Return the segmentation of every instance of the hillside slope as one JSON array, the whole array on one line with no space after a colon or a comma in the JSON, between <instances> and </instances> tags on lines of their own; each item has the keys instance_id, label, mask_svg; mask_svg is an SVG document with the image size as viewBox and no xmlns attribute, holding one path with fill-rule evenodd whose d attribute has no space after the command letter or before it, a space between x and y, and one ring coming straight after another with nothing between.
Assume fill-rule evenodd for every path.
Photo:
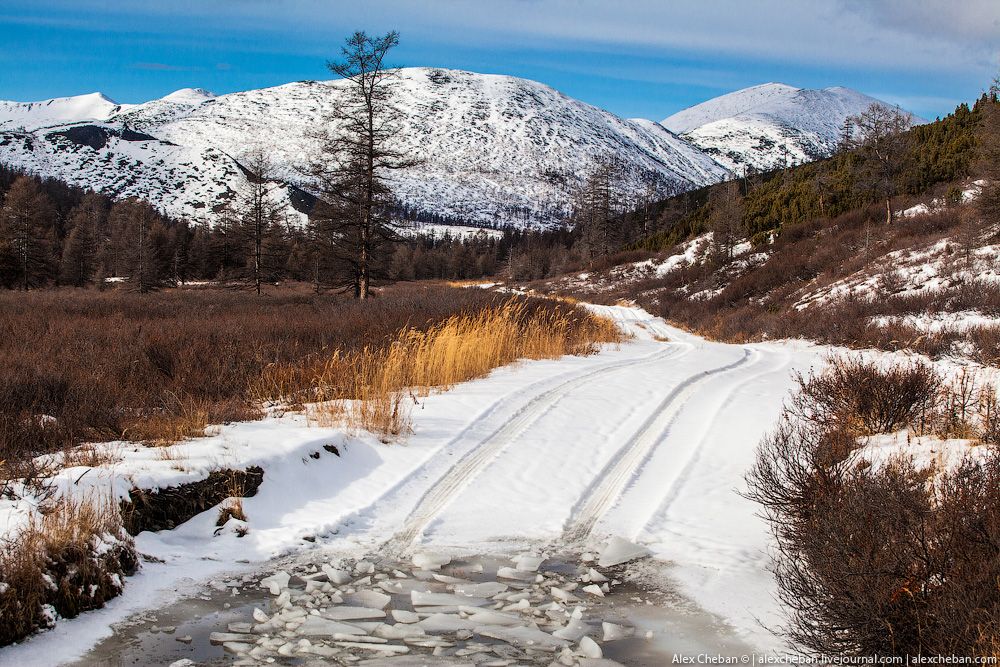
<instances>
[{"instance_id":1,"label":"hillside slope","mask_svg":"<svg viewBox=\"0 0 1000 667\"><path fill-rule=\"evenodd\" d=\"M397 147L422 160L419 165L393 174L391 180L403 206L418 218L438 216L451 221L478 224L546 225L561 220L568 211L570 191L597 159L614 156L624 163L626 193L642 193L652 181L664 192L678 192L722 179L728 173L708 156L669 132L627 120L564 95L542 84L512 77L428 68L401 69L394 102L404 115ZM205 218L241 186L243 177L236 162L250 146L260 145L274 158L282 180L309 189L302 172L316 145L310 135L322 126L322 119L344 93L344 81L306 81L215 97L203 90L189 89L140 105L118 105L100 94L30 104L0 103L0 160L119 196L142 196L174 216Z\"/></svg>"}]
</instances>

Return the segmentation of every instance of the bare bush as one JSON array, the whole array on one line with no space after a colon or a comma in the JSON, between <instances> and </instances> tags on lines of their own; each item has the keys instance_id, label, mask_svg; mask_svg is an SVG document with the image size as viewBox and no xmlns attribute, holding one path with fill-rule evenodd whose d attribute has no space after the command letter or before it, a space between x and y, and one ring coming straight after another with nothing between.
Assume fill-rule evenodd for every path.
<instances>
[{"instance_id":1,"label":"bare bush","mask_svg":"<svg viewBox=\"0 0 1000 667\"><path fill-rule=\"evenodd\" d=\"M775 574L781 599L788 611L787 624L780 630L804 652L823 656L994 655L1000 640L1000 454L992 449L982 459L968 459L948 470L918 469L906 458L874 466L856 454L858 430L876 433L901 427L926 410L965 419L961 414L986 410L979 427L983 434L995 431L996 393L977 391L973 380L960 377L952 386L941 387L940 380L926 369L909 366L877 370L855 361L835 363L830 372L800 379L800 393L776 430L764 440L748 477L749 497L760 504L775 536ZM890 379L905 387L906 400L885 400L882 384L891 385Z\"/></svg>"},{"instance_id":2,"label":"bare bush","mask_svg":"<svg viewBox=\"0 0 1000 667\"><path fill-rule=\"evenodd\" d=\"M799 391L790 403L793 416L827 427L834 427L861 435L893 432L911 425L922 432L929 423L933 406L941 387L941 379L928 364L916 361L905 365L895 365L885 368L857 357L830 357L823 372L797 376Z\"/></svg>"}]
</instances>

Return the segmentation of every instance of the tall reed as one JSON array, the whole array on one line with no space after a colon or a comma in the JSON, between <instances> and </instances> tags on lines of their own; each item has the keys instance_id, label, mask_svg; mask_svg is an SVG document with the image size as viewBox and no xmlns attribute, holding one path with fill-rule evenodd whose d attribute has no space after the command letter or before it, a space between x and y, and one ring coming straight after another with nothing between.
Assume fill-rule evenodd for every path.
<instances>
[{"instance_id":1,"label":"tall reed","mask_svg":"<svg viewBox=\"0 0 1000 667\"><path fill-rule=\"evenodd\" d=\"M555 358L568 354L591 354L598 344L621 341L621 334L611 321L594 316L579 308L530 308L523 300L512 299L474 313L453 316L424 330L405 328L387 346L366 348L348 353L337 352L313 369L311 396L318 404L311 414L322 423L338 423L379 433L386 442L404 434L410 429L408 394L425 397L434 389L447 389L458 383L485 376L493 369L521 359ZM273 390L302 384L289 378L302 370L275 366L266 372L262 385L270 390L269 400L301 400L302 396L274 395Z\"/></svg>"}]
</instances>

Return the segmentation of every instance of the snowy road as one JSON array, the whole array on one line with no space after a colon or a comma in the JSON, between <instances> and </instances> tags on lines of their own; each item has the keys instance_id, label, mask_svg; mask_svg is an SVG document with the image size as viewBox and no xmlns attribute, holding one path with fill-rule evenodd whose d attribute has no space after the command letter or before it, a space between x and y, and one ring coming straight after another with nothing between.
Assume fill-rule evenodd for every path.
<instances>
[{"instance_id":1,"label":"snowy road","mask_svg":"<svg viewBox=\"0 0 1000 667\"><path fill-rule=\"evenodd\" d=\"M251 529L248 536L214 535L215 512L206 512L174 530L138 536L138 549L165 562L147 564L109 608L69 621L23 645L0 651L0 664L44 664L24 660L61 642L47 657L48 665L72 658L108 632L108 625L192 592L206 580L278 556L315 552L404 554L420 548L463 554L511 553L529 547L584 548L614 534L643 543L664 563L664 572L686 598L731 626L734 633L759 650L777 650L781 645L759 624L779 621L768 564L766 526L755 515L755 506L738 495L760 439L774 424L793 382L792 373L818 363L823 348L797 343L730 345L711 343L680 331L634 307L593 307L616 321L635 339L592 356L522 363L422 400L413 410L415 433L404 445L384 446L369 438L353 438L334 430L307 426L295 415L226 427L219 436L191 442L202 457L211 460L215 446L234 464L262 464L267 474L258 495L244 502ZM309 457L310 453L327 443L338 442L342 456Z\"/></svg>"}]
</instances>

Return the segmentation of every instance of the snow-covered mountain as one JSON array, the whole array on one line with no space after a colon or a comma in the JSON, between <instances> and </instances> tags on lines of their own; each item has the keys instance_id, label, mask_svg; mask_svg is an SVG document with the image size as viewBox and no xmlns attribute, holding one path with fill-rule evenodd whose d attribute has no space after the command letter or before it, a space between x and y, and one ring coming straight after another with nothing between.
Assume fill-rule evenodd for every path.
<instances>
[{"instance_id":1,"label":"snow-covered mountain","mask_svg":"<svg viewBox=\"0 0 1000 667\"><path fill-rule=\"evenodd\" d=\"M652 181L664 195L723 179L728 172L704 153L655 123L631 121L571 98L543 84L519 78L431 68L400 69L394 102L404 115L397 147L422 160L419 165L392 174L394 190L407 208L418 216L433 214L462 223L544 225L559 221L567 213L572 186L581 180L595 160L613 156L623 164L628 192L646 192ZM259 145L271 155L282 181L309 190L302 172L315 148L314 133L343 94L344 82L302 81L272 88L215 96L201 89L186 89L140 105L119 105L100 94L33 103L0 102L0 160L119 196L142 196L172 215L210 220L245 182L237 161L250 149Z\"/></svg>"},{"instance_id":2,"label":"snow-covered mountain","mask_svg":"<svg viewBox=\"0 0 1000 667\"><path fill-rule=\"evenodd\" d=\"M729 93L683 110L664 119L661 124L703 150L729 169L738 173L746 166L763 171L809 161L830 155L838 142L845 119L861 112L878 100L848 88L802 89L779 83L769 83Z\"/></svg>"}]
</instances>

